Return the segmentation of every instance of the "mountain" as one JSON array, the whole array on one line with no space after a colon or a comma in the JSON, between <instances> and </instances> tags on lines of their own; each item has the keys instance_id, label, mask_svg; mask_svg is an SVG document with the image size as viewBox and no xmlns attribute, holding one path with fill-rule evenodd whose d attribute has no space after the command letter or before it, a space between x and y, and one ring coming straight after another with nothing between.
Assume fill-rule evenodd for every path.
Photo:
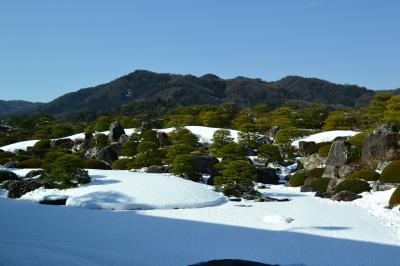
<instances>
[{"instance_id":1,"label":"mountain","mask_svg":"<svg viewBox=\"0 0 400 266\"><path fill-rule=\"evenodd\" d=\"M29 110L29 109L36 110L43 103L36 103L25 101L16 100L12 100L8 101L0 100L0 116L3 117L7 116L9 114L20 112L25 112Z\"/></svg>"},{"instance_id":2,"label":"mountain","mask_svg":"<svg viewBox=\"0 0 400 266\"><path fill-rule=\"evenodd\" d=\"M101 114L116 111L144 108L144 112L155 103L161 103L168 108L180 105L215 104L226 102L233 102L241 106L247 106L259 103L265 103L273 108L286 103L292 103L307 105L315 103L328 105L334 107L355 107L367 103L375 92L353 85L341 85L314 78L305 78L297 76L289 76L275 82L267 82L262 80L243 77L238 77L231 79L223 79L211 74L198 77L191 75L182 75L152 72L143 70L138 70L130 74L126 75L108 83L89 88L81 89L75 92L68 93L48 103L12 109L8 111L0 110L0 115L18 115L28 113L46 113L58 117L75 117L83 113Z\"/></svg>"}]
</instances>

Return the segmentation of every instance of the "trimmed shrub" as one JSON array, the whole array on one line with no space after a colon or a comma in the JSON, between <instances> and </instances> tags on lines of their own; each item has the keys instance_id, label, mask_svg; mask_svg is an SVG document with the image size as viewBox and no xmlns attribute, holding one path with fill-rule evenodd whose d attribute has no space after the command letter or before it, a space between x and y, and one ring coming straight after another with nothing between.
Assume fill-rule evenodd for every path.
<instances>
[{"instance_id":1,"label":"trimmed shrub","mask_svg":"<svg viewBox=\"0 0 400 266\"><path fill-rule=\"evenodd\" d=\"M0 183L5 182L3 181L14 180L18 180L19 178L15 173L8 171L4 171L0 170Z\"/></svg>"},{"instance_id":2,"label":"trimmed shrub","mask_svg":"<svg viewBox=\"0 0 400 266\"><path fill-rule=\"evenodd\" d=\"M199 180L201 176L199 172L199 168L196 159L192 156L194 155L187 154L183 154L181 155L177 155L172 164L171 171L174 174L193 181L199 181Z\"/></svg>"},{"instance_id":3,"label":"trimmed shrub","mask_svg":"<svg viewBox=\"0 0 400 266\"><path fill-rule=\"evenodd\" d=\"M268 165L270 163L276 163L281 164L283 163L283 159L280 153L280 151L278 147L272 144L264 144L259 147L257 151L257 155L259 159L264 165Z\"/></svg>"},{"instance_id":4,"label":"trimmed shrub","mask_svg":"<svg viewBox=\"0 0 400 266\"><path fill-rule=\"evenodd\" d=\"M359 194L363 192L369 191L371 190L370 185L366 181L358 179L346 179L340 183L337 187L336 189L336 193L343 191L347 191Z\"/></svg>"},{"instance_id":5,"label":"trimmed shrub","mask_svg":"<svg viewBox=\"0 0 400 266\"><path fill-rule=\"evenodd\" d=\"M386 183L400 183L400 160L396 160L387 165L383 170L380 176L380 181Z\"/></svg>"},{"instance_id":6,"label":"trimmed shrub","mask_svg":"<svg viewBox=\"0 0 400 266\"><path fill-rule=\"evenodd\" d=\"M391 197L389 201L389 206L392 207L393 207L400 204L400 187L397 187L391 196Z\"/></svg>"},{"instance_id":7,"label":"trimmed shrub","mask_svg":"<svg viewBox=\"0 0 400 266\"><path fill-rule=\"evenodd\" d=\"M302 170L303 171L298 171L290 177L289 182L289 184L293 187L298 187L304 185L304 182L307 177L308 177L307 172Z\"/></svg>"},{"instance_id":8,"label":"trimmed shrub","mask_svg":"<svg viewBox=\"0 0 400 266\"><path fill-rule=\"evenodd\" d=\"M69 154L65 154L55 160L50 169L46 169L43 174L43 178L47 180L55 182L58 188L63 189L68 188L75 187L79 184L84 184L89 183L91 179L87 171L83 169L83 160L77 156Z\"/></svg>"},{"instance_id":9,"label":"trimmed shrub","mask_svg":"<svg viewBox=\"0 0 400 266\"><path fill-rule=\"evenodd\" d=\"M111 169L109 165L106 163L102 161L98 160L84 160L83 163L83 168L88 169L94 169L109 170Z\"/></svg>"},{"instance_id":10,"label":"trimmed shrub","mask_svg":"<svg viewBox=\"0 0 400 266\"><path fill-rule=\"evenodd\" d=\"M29 159L19 162L16 166L16 168L40 168L42 165L42 160L38 159Z\"/></svg>"},{"instance_id":11,"label":"trimmed shrub","mask_svg":"<svg viewBox=\"0 0 400 266\"><path fill-rule=\"evenodd\" d=\"M216 190L224 193L225 195L230 196L240 197L246 195L258 195L258 192L254 188L252 181L256 178L256 171L254 167L249 162L240 160L230 162L224 166L224 170L221 171L222 176L218 176L214 178L214 183Z\"/></svg>"},{"instance_id":12,"label":"trimmed shrub","mask_svg":"<svg viewBox=\"0 0 400 266\"><path fill-rule=\"evenodd\" d=\"M311 187L315 190L313 191L320 192L326 192L327 190L328 185L330 180L330 178L317 178L311 182Z\"/></svg>"},{"instance_id":13,"label":"trimmed shrub","mask_svg":"<svg viewBox=\"0 0 400 266\"><path fill-rule=\"evenodd\" d=\"M331 144L327 144L329 145L325 145L319 148L318 151L318 155L321 157L327 157L329 153L331 146Z\"/></svg>"},{"instance_id":14,"label":"trimmed shrub","mask_svg":"<svg viewBox=\"0 0 400 266\"><path fill-rule=\"evenodd\" d=\"M121 150L122 155L127 156L132 156L136 155L137 151L138 142L132 141L133 140L129 140L125 142L122 147L122 152Z\"/></svg>"},{"instance_id":15,"label":"trimmed shrub","mask_svg":"<svg viewBox=\"0 0 400 266\"><path fill-rule=\"evenodd\" d=\"M33 147L36 149L50 149L51 147L51 141L48 139L42 139L44 140L39 140L39 141L35 143Z\"/></svg>"},{"instance_id":16,"label":"trimmed shrub","mask_svg":"<svg viewBox=\"0 0 400 266\"><path fill-rule=\"evenodd\" d=\"M364 170L359 170L354 172L346 178L351 179L362 179L366 181L375 181L379 180L380 174L371 169L362 169Z\"/></svg>"},{"instance_id":17,"label":"trimmed shrub","mask_svg":"<svg viewBox=\"0 0 400 266\"><path fill-rule=\"evenodd\" d=\"M112 169L119 170L127 170L129 169L127 165L129 164L127 163L130 163L134 162L134 159L129 159L125 158L123 159L119 159L113 162L112 167Z\"/></svg>"},{"instance_id":18,"label":"trimmed shrub","mask_svg":"<svg viewBox=\"0 0 400 266\"><path fill-rule=\"evenodd\" d=\"M289 180L289 184L293 187L298 187L304 185L304 181L308 178L321 178L322 175L324 171L324 168L316 168L308 171L304 170L297 171L294 175L291 176Z\"/></svg>"}]
</instances>

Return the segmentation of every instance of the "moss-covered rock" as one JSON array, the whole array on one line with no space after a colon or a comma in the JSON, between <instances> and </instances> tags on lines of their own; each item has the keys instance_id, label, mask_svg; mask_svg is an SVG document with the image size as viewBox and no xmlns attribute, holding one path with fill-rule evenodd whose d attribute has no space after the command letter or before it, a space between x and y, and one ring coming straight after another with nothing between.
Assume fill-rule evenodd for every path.
<instances>
[{"instance_id":1,"label":"moss-covered rock","mask_svg":"<svg viewBox=\"0 0 400 266\"><path fill-rule=\"evenodd\" d=\"M323 177L315 179L311 182L311 186L313 189L313 191L322 193L327 191L328 183L329 185L330 178L321 178Z\"/></svg>"},{"instance_id":2,"label":"moss-covered rock","mask_svg":"<svg viewBox=\"0 0 400 266\"><path fill-rule=\"evenodd\" d=\"M380 175L372 169L362 169L364 170L359 170L354 172L346 178L351 179L361 179L367 181L375 181L379 180Z\"/></svg>"},{"instance_id":3,"label":"moss-covered rock","mask_svg":"<svg viewBox=\"0 0 400 266\"><path fill-rule=\"evenodd\" d=\"M400 160L396 160L387 165L383 170L380 177L380 181L386 183L400 183Z\"/></svg>"},{"instance_id":4,"label":"moss-covered rock","mask_svg":"<svg viewBox=\"0 0 400 266\"><path fill-rule=\"evenodd\" d=\"M392 207L393 207L400 204L400 187L397 187L391 196L391 197L389 201L389 206Z\"/></svg>"},{"instance_id":5,"label":"moss-covered rock","mask_svg":"<svg viewBox=\"0 0 400 266\"><path fill-rule=\"evenodd\" d=\"M30 159L22 161L17 164L16 168L40 168L42 165L42 160L38 159Z\"/></svg>"},{"instance_id":6,"label":"moss-covered rock","mask_svg":"<svg viewBox=\"0 0 400 266\"><path fill-rule=\"evenodd\" d=\"M371 190L370 185L366 181L358 179L346 179L340 183L339 184L336 188L336 193L343 191L347 191L352 192L357 194Z\"/></svg>"}]
</instances>

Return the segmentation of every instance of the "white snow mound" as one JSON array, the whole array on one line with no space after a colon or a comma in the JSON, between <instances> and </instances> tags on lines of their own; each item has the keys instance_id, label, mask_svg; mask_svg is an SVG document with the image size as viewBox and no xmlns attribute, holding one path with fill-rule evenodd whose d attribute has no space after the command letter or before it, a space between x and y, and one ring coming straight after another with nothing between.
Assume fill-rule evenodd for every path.
<instances>
[{"instance_id":1,"label":"white snow mound","mask_svg":"<svg viewBox=\"0 0 400 266\"><path fill-rule=\"evenodd\" d=\"M293 218L289 217L287 217L275 214L271 214L273 215L267 215L263 217L263 222L269 224L277 225L288 224L292 223L294 220Z\"/></svg>"},{"instance_id":2,"label":"white snow mound","mask_svg":"<svg viewBox=\"0 0 400 266\"><path fill-rule=\"evenodd\" d=\"M44 199L54 199L67 197L66 205L84 208L97 209L123 210L154 209L195 208L219 205L226 200L221 194L215 192L208 186L190 181L168 174L156 174L133 172L118 170L89 170L92 180L90 184L76 188L64 190L52 189L38 189L28 193L21 197L21 199L36 201L40 201Z\"/></svg>"},{"instance_id":3,"label":"white snow mound","mask_svg":"<svg viewBox=\"0 0 400 266\"><path fill-rule=\"evenodd\" d=\"M305 141L310 142L312 141L316 143L326 142L330 142L332 141L337 137L349 137L354 136L360 133L360 132L348 130L332 130L334 131L330 131L322 132L305 137L299 139L293 142L292 141L292 146L298 147L299 145L299 141Z\"/></svg>"}]
</instances>

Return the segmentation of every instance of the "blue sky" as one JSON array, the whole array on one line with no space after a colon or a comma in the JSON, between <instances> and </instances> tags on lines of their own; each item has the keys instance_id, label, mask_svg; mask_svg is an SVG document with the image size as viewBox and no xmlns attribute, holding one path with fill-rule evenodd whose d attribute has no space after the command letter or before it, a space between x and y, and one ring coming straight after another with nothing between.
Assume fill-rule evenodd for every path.
<instances>
[{"instance_id":1,"label":"blue sky","mask_svg":"<svg viewBox=\"0 0 400 266\"><path fill-rule=\"evenodd\" d=\"M208 73L213 73L225 78L231 78L239 75L260 78L270 81L279 79L287 75L297 75L320 78L335 82L357 84L373 89L392 89L400 87L400 1L300 0L285 1L205 0L156 1L150 0L136 1L74 0L44 1L0 0L0 100L21 99L33 101L48 101L67 92L107 82L137 69L144 69L160 72L201 75Z\"/></svg>"}]
</instances>

